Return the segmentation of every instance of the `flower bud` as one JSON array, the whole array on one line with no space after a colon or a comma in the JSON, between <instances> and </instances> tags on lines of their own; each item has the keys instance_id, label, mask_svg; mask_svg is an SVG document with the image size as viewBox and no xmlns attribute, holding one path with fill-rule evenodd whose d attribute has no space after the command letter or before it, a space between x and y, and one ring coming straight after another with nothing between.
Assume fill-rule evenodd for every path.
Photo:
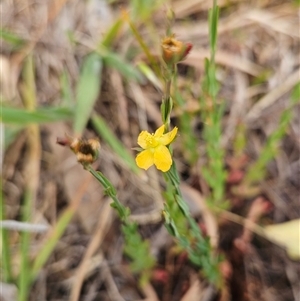
<instances>
[{"instance_id":1,"label":"flower bud","mask_svg":"<svg viewBox=\"0 0 300 301\"><path fill-rule=\"evenodd\" d=\"M187 56L192 48L193 45L190 43L184 43L181 41L177 40L173 35L165 37L162 41L161 45L162 51L162 56L164 60L167 64L176 64Z\"/></svg>"},{"instance_id":2,"label":"flower bud","mask_svg":"<svg viewBox=\"0 0 300 301\"><path fill-rule=\"evenodd\" d=\"M99 155L100 149L100 143L98 140L94 139L88 139L88 140L76 138L71 138L67 136L64 138L57 138L57 143L63 146L67 146L75 153L78 162L84 165L90 164L96 161Z\"/></svg>"}]
</instances>

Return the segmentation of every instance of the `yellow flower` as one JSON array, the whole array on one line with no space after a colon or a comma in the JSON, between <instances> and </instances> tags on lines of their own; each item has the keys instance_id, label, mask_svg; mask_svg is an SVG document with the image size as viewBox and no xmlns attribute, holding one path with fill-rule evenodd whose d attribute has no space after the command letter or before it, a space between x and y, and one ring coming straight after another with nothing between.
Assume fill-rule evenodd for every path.
<instances>
[{"instance_id":1,"label":"yellow flower","mask_svg":"<svg viewBox=\"0 0 300 301\"><path fill-rule=\"evenodd\" d=\"M150 133L146 131L142 131L139 136L137 141L138 145L144 149L144 150L137 155L136 160L137 166L146 170L154 164L156 168L164 172L168 171L172 164L172 158L169 150L166 146L172 142L177 134L178 128L176 127L170 132L164 134L165 125L163 125L159 128L158 128L154 134L150 134Z\"/></svg>"}]
</instances>

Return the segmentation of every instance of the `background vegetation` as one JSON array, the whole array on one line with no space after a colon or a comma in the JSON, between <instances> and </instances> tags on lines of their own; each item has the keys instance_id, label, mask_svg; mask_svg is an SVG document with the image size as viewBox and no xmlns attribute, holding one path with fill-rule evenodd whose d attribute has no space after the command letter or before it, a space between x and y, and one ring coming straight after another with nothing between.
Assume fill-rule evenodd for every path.
<instances>
[{"instance_id":1,"label":"background vegetation","mask_svg":"<svg viewBox=\"0 0 300 301\"><path fill-rule=\"evenodd\" d=\"M1 54L0 58L2 171L1 216L1 300L73 300L159 300L164 301L245 300L299 300L299 249L300 135L299 118L300 108L299 21L297 1L218 1L219 11L212 9L213 1L110 1L98 0L82 1L51 0L39 2L5 1L1 4ZM181 182L175 181L197 225L210 245L209 252L216 253L222 259L218 267L223 284L217 287L207 280L205 261L189 260L183 247L178 246L164 227L161 213L165 203L172 207L172 191L154 167L145 172L137 167L135 161L137 138L141 130L153 132L162 124L160 106L165 92L160 45L169 27L180 41L193 43L193 48L185 60L179 64L171 92L174 104L170 124L179 128L179 135L172 147ZM56 139L66 134L76 137L99 138L101 145L100 158L92 165L110 180L102 186L77 162L73 152L56 144ZM123 206L130 208L130 227L124 230L109 203L117 196ZM132 232L139 233L132 244L124 248L124 241L134 237ZM151 270L144 279L140 273L141 267ZM185 231L183 220L181 232Z\"/></svg>"}]
</instances>

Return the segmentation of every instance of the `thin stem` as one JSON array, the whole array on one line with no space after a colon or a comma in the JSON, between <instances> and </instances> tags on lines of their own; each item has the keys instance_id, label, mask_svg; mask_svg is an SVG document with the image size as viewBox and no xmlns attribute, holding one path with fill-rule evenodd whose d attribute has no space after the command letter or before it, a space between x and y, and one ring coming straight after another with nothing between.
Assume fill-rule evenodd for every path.
<instances>
[{"instance_id":1,"label":"thin stem","mask_svg":"<svg viewBox=\"0 0 300 301\"><path fill-rule=\"evenodd\" d=\"M124 252L132 261L131 266L132 271L140 274L140 285L143 286L148 283L151 273L151 271L155 263L155 259L151 254L149 245L147 241L143 240L138 231L138 226L136 223L129 221L130 210L123 205L121 203L117 197L115 188L109 180L100 172L93 169L89 164L83 167L92 174L101 184L105 190L106 194L111 197L113 201L111 205L117 212L119 216L123 223L122 228L122 232L124 236L125 241L125 245Z\"/></svg>"},{"instance_id":2,"label":"thin stem","mask_svg":"<svg viewBox=\"0 0 300 301\"><path fill-rule=\"evenodd\" d=\"M171 88L173 81L174 78L176 74L176 64L166 65L165 76L165 94L162 101L163 110L162 111L162 119L165 125L165 132L169 131L170 127L170 118L173 106L173 103L171 95Z\"/></svg>"},{"instance_id":3,"label":"thin stem","mask_svg":"<svg viewBox=\"0 0 300 301\"><path fill-rule=\"evenodd\" d=\"M170 97L171 91L171 87L172 81L171 79L166 81L166 86L165 91L166 89L165 94L165 99L168 99Z\"/></svg>"},{"instance_id":4,"label":"thin stem","mask_svg":"<svg viewBox=\"0 0 300 301\"><path fill-rule=\"evenodd\" d=\"M122 205L118 198L117 198L115 189L111 183L101 172L97 171L95 171L90 165L83 167L87 170L99 181L105 190L106 194L112 198L114 206L113 206L118 212L120 217L125 224L128 224L128 217L129 213L128 210L126 210L125 206Z\"/></svg>"},{"instance_id":5,"label":"thin stem","mask_svg":"<svg viewBox=\"0 0 300 301\"><path fill-rule=\"evenodd\" d=\"M171 182L175 190L175 194L174 196L175 200L182 212L186 218L189 224L193 230L194 233L195 229L198 233L197 232L197 237L201 239L203 242L203 238L200 229L197 224L195 220L192 218L188 207L184 200L183 200L181 192L179 185L179 177L178 172L175 166L175 163L173 163L174 168L166 173L167 179L167 180ZM176 180L174 179L178 179L178 181Z\"/></svg>"}]
</instances>

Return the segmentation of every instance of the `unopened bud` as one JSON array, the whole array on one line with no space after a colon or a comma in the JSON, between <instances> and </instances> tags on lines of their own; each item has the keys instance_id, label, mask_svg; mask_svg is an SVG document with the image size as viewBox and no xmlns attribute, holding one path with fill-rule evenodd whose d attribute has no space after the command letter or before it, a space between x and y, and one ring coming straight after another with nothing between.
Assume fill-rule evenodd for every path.
<instances>
[{"instance_id":1,"label":"unopened bud","mask_svg":"<svg viewBox=\"0 0 300 301\"><path fill-rule=\"evenodd\" d=\"M187 56L192 48L192 44L190 43L184 43L181 41L177 40L173 35L165 37L162 41L161 45L162 51L162 56L164 60L167 64L176 64Z\"/></svg>"}]
</instances>

